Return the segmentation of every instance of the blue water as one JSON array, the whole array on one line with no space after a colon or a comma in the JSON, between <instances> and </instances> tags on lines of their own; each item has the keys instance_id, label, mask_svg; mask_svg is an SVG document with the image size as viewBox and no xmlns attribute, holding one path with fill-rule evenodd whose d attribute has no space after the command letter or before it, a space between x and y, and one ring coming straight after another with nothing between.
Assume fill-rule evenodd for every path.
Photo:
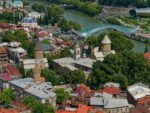
<instances>
[{"instance_id":1,"label":"blue water","mask_svg":"<svg viewBox=\"0 0 150 113\"><path fill-rule=\"evenodd\" d=\"M82 35L86 37L91 35L94 34L98 33L102 31L104 31L109 28L115 29L126 34L129 34L135 32L137 30L137 26L136 26L133 28L123 27L125 26L114 25L103 23L102 22L90 17L87 15L77 11L73 10L65 10L64 16L67 20L74 21L80 24L82 29L79 31L78 32ZM142 42L137 41L133 40L130 41L133 41L134 45L134 46L133 50L137 52L144 52L145 48L145 44ZM150 45L148 47L150 52Z\"/></svg>"}]
</instances>

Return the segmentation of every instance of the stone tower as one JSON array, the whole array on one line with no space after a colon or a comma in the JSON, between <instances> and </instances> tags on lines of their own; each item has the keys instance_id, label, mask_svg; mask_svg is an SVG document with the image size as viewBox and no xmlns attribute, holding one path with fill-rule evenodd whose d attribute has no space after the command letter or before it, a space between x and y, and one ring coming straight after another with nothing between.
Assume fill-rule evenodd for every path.
<instances>
[{"instance_id":1,"label":"stone tower","mask_svg":"<svg viewBox=\"0 0 150 113\"><path fill-rule=\"evenodd\" d=\"M35 49L35 59L43 59L43 50L42 47L43 49L42 44L38 43L37 43Z\"/></svg>"},{"instance_id":2,"label":"stone tower","mask_svg":"<svg viewBox=\"0 0 150 113\"><path fill-rule=\"evenodd\" d=\"M74 57L76 60L81 58L81 50L79 46L80 45L76 45L74 49Z\"/></svg>"},{"instance_id":3,"label":"stone tower","mask_svg":"<svg viewBox=\"0 0 150 113\"><path fill-rule=\"evenodd\" d=\"M33 70L33 79L39 79L41 76L41 68L40 64L36 64L35 68Z\"/></svg>"},{"instance_id":4,"label":"stone tower","mask_svg":"<svg viewBox=\"0 0 150 113\"><path fill-rule=\"evenodd\" d=\"M105 57L107 55L111 52L111 42L107 35L106 34L102 41L102 51Z\"/></svg>"}]
</instances>

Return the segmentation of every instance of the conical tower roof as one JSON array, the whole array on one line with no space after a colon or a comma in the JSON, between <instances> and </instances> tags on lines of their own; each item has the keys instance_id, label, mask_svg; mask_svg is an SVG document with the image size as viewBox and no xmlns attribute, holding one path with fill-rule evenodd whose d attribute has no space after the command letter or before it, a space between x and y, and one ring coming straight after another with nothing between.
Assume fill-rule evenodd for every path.
<instances>
[{"instance_id":1,"label":"conical tower roof","mask_svg":"<svg viewBox=\"0 0 150 113\"><path fill-rule=\"evenodd\" d=\"M102 44L111 44L111 42L107 35L106 34L102 41Z\"/></svg>"}]
</instances>

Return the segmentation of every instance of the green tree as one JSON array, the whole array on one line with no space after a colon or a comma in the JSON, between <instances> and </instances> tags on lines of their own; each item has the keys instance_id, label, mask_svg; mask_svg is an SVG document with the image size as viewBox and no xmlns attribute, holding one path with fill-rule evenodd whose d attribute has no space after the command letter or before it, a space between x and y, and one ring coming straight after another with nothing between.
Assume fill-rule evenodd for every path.
<instances>
[{"instance_id":1,"label":"green tree","mask_svg":"<svg viewBox=\"0 0 150 113\"><path fill-rule=\"evenodd\" d=\"M81 83L85 83L86 79L85 81L85 75L83 71L81 70L74 70L76 71L72 72L70 80L72 84L76 85Z\"/></svg>"},{"instance_id":2,"label":"green tree","mask_svg":"<svg viewBox=\"0 0 150 113\"><path fill-rule=\"evenodd\" d=\"M67 93L64 89L60 88L62 89L58 89L56 90L57 98L56 102L59 104L62 104L65 100L65 99L69 98L69 96L68 91Z\"/></svg>"},{"instance_id":3,"label":"green tree","mask_svg":"<svg viewBox=\"0 0 150 113\"><path fill-rule=\"evenodd\" d=\"M42 70L41 73L42 76L45 77L46 81L50 81L52 84L53 85L59 85L61 80L60 76L54 71L46 68Z\"/></svg>"},{"instance_id":4,"label":"green tree","mask_svg":"<svg viewBox=\"0 0 150 113\"><path fill-rule=\"evenodd\" d=\"M9 88L4 90L3 90L1 94L0 92L0 103L1 103L5 106L3 107L8 107L11 101L15 100L15 95L14 97L13 90Z\"/></svg>"}]
</instances>

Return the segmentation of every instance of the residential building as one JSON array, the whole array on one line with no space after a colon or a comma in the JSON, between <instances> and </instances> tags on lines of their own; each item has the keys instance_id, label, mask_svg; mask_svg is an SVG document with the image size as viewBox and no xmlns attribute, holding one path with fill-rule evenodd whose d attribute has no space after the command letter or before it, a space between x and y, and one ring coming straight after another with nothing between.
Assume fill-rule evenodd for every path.
<instances>
[{"instance_id":1,"label":"residential building","mask_svg":"<svg viewBox=\"0 0 150 113\"><path fill-rule=\"evenodd\" d=\"M20 0L12 0L11 7L14 8L23 8L23 2Z\"/></svg>"},{"instance_id":2,"label":"residential building","mask_svg":"<svg viewBox=\"0 0 150 113\"><path fill-rule=\"evenodd\" d=\"M91 107L85 105L79 104L77 109L69 108L64 109L66 110L59 110L55 113L104 113L101 111L92 109Z\"/></svg>"},{"instance_id":3,"label":"residential building","mask_svg":"<svg viewBox=\"0 0 150 113\"><path fill-rule=\"evenodd\" d=\"M148 52L144 54L144 56L148 62L149 64L150 62L150 52Z\"/></svg>"},{"instance_id":4,"label":"residential building","mask_svg":"<svg viewBox=\"0 0 150 113\"><path fill-rule=\"evenodd\" d=\"M150 112L149 108L146 107L139 104L135 107L131 108L131 112L129 113L150 113Z\"/></svg>"},{"instance_id":5,"label":"residential building","mask_svg":"<svg viewBox=\"0 0 150 113\"><path fill-rule=\"evenodd\" d=\"M8 56L6 48L0 47L0 68L1 68L5 67L8 63Z\"/></svg>"},{"instance_id":6,"label":"residential building","mask_svg":"<svg viewBox=\"0 0 150 113\"><path fill-rule=\"evenodd\" d=\"M36 65L39 64L43 67L41 68L48 68L49 67L47 58L43 58L43 50L41 50L41 45L40 47L37 43L35 49L35 59L26 59L21 62L21 64L25 71L26 72L31 69L35 69Z\"/></svg>"},{"instance_id":7,"label":"residential building","mask_svg":"<svg viewBox=\"0 0 150 113\"><path fill-rule=\"evenodd\" d=\"M133 85L132 85L127 88L127 98L129 103L134 105L135 106L138 104L140 104L144 106L149 107L150 97L150 90L148 86L140 83L138 83Z\"/></svg>"},{"instance_id":8,"label":"residential building","mask_svg":"<svg viewBox=\"0 0 150 113\"><path fill-rule=\"evenodd\" d=\"M77 84L76 93L78 93L80 95L84 95L86 93L91 92L91 91L90 87L89 87L84 84L79 84L78 86Z\"/></svg>"},{"instance_id":9,"label":"residential building","mask_svg":"<svg viewBox=\"0 0 150 113\"><path fill-rule=\"evenodd\" d=\"M27 51L21 47L19 47L21 46L16 43L15 45L15 41L14 43L10 43L7 48L8 51L8 55L10 59L16 62L19 62L26 58L27 54Z\"/></svg>"},{"instance_id":10,"label":"residential building","mask_svg":"<svg viewBox=\"0 0 150 113\"><path fill-rule=\"evenodd\" d=\"M39 49L40 50L44 52L44 54L49 54L51 56L59 55L60 53L60 48L52 44L46 44L38 43L37 45Z\"/></svg>"},{"instance_id":11,"label":"residential building","mask_svg":"<svg viewBox=\"0 0 150 113\"><path fill-rule=\"evenodd\" d=\"M26 105L24 105L21 101L17 100L10 103L11 108L12 108L18 112L19 113L32 113L30 108Z\"/></svg>"},{"instance_id":12,"label":"residential building","mask_svg":"<svg viewBox=\"0 0 150 113\"><path fill-rule=\"evenodd\" d=\"M97 94L95 97L91 97L90 101L90 105L98 109L103 109L101 110L105 113L130 113L130 109L127 99L119 99L113 98L113 95L106 93L101 93Z\"/></svg>"},{"instance_id":13,"label":"residential building","mask_svg":"<svg viewBox=\"0 0 150 113\"><path fill-rule=\"evenodd\" d=\"M0 113L20 113L15 110L11 108L7 109L6 109L2 107L0 107Z\"/></svg>"},{"instance_id":14,"label":"residential building","mask_svg":"<svg viewBox=\"0 0 150 113\"><path fill-rule=\"evenodd\" d=\"M120 94L120 84L111 82L107 83L105 83L103 90L103 92L111 94L115 97L119 96Z\"/></svg>"},{"instance_id":15,"label":"residential building","mask_svg":"<svg viewBox=\"0 0 150 113\"><path fill-rule=\"evenodd\" d=\"M18 79L22 77L20 76L22 76L17 68L13 65L8 65L6 68L6 70L9 74L12 80L13 79Z\"/></svg>"},{"instance_id":16,"label":"residential building","mask_svg":"<svg viewBox=\"0 0 150 113\"><path fill-rule=\"evenodd\" d=\"M37 19L33 18L28 18L30 17L26 18L28 17L24 18L23 18L21 22L21 25L26 28L37 28L38 26Z\"/></svg>"},{"instance_id":17,"label":"residential building","mask_svg":"<svg viewBox=\"0 0 150 113\"><path fill-rule=\"evenodd\" d=\"M28 95L31 96L35 97L38 100L42 103L45 104L50 104L54 106L56 106L56 95L52 90L52 86L50 82L46 82L40 83L41 84L35 82L34 79L30 78L23 78L25 79L21 79L9 81L10 87L14 89L15 93L18 98L23 98L23 97Z\"/></svg>"},{"instance_id":18,"label":"residential building","mask_svg":"<svg viewBox=\"0 0 150 113\"><path fill-rule=\"evenodd\" d=\"M41 17L44 17L38 12L29 12L28 14L27 12L27 16L31 18L36 18L37 19Z\"/></svg>"}]
</instances>

